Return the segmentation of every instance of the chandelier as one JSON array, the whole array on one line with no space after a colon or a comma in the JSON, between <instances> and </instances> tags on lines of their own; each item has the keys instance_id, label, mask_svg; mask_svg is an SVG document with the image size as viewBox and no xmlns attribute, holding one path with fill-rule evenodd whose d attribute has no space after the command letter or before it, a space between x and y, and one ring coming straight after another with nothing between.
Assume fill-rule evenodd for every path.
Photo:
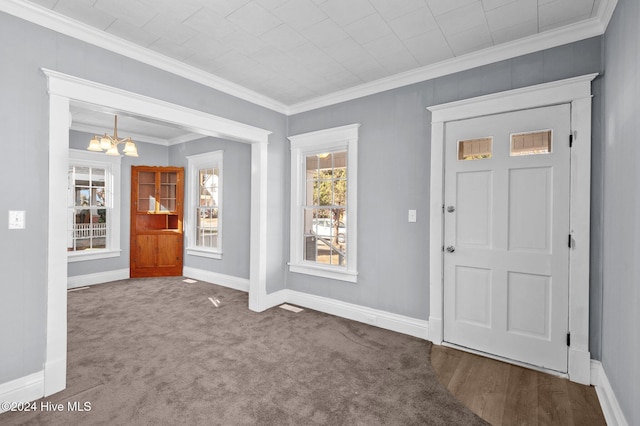
<instances>
[{"instance_id":1,"label":"chandelier","mask_svg":"<svg viewBox=\"0 0 640 426\"><path fill-rule=\"evenodd\" d=\"M138 157L137 148L135 144L130 137L123 139L118 139L117 128L117 115L115 115L114 132L113 137L106 133L100 139L97 135L91 139L90 144L86 150L100 152L104 151L108 155L119 156L120 154L118 149L118 145L123 143L125 144L123 152L126 156Z\"/></svg>"}]
</instances>

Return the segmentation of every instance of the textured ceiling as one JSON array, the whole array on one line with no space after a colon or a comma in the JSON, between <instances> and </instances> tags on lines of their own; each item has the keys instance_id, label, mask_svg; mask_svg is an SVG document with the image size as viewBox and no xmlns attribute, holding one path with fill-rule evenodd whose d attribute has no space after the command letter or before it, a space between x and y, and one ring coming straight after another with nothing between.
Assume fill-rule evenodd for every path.
<instances>
[{"instance_id":1,"label":"textured ceiling","mask_svg":"<svg viewBox=\"0 0 640 426\"><path fill-rule=\"evenodd\" d=\"M512 41L536 35L593 18L603 3L612 0L32 0L38 5L231 82L286 105L291 105L345 90Z\"/></svg>"}]
</instances>

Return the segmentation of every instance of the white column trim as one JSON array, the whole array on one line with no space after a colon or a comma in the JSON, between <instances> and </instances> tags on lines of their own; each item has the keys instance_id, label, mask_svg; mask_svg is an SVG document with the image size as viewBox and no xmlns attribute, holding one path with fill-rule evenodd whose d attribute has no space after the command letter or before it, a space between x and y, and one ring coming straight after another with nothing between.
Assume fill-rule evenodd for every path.
<instances>
[{"instance_id":1,"label":"white column trim","mask_svg":"<svg viewBox=\"0 0 640 426\"><path fill-rule=\"evenodd\" d=\"M44 368L44 397L62 390L66 387L67 325L67 256L66 243L67 185L69 138L69 98L51 94L49 108L49 136L48 211L47 304L46 349Z\"/></svg>"},{"instance_id":2,"label":"white column trim","mask_svg":"<svg viewBox=\"0 0 640 426\"><path fill-rule=\"evenodd\" d=\"M258 312L263 311L270 307L267 303L266 276L267 248L267 190L268 172L267 168L268 158L267 144L252 144L251 169L251 194L250 251L250 272L249 295L249 309Z\"/></svg>"},{"instance_id":3,"label":"white column trim","mask_svg":"<svg viewBox=\"0 0 640 426\"><path fill-rule=\"evenodd\" d=\"M48 235L46 352L44 366L44 397L66 388L67 320L66 316L67 288L66 214L67 169L69 142L69 106L73 102L99 103L116 111L126 112L176 124L199 133L252 144L252 150L251 252L250 281L255 284L250 287L250 301L263 303L266 295L266 237L267 193L267 143L270 131L251 126L200 111L49 70L41 69L47 78L49 98L49 218Z\"/></svg>"},{"instance_id":4,"label":"white column trim","mask_svg":"<svg viewBox=\"0 0 640 426\"><path fill-rule=\"evenodd\" d=\"M591 93L591 82L598 74L591 74L577 77L478 97L429 107L432 115L430 213L430 293L429 338L438 345L444 340L443 331L443 235L444 147L446 122L493 114L565 103L571 103L571 130L575 132L571 158L571 208L570 225L574 244L570 252L569 301L569 330L571 334L571 344L568 354L568 373L570 380L585 384L590 383L590 355L588 346L589 326L589 241L590 201Z\"/></svg>"}]
</instances>

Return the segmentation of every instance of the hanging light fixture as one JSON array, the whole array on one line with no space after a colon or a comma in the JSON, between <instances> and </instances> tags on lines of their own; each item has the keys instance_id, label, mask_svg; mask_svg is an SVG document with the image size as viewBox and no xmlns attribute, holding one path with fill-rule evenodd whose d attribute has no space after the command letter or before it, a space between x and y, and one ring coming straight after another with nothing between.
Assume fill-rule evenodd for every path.
<instances>
[{"instance_id":1,"label":"hanging light fixture","mask_svg":"<svg viewBox=\"0 0 640 426\"><path fill-rule=\"evenodd\" d=\"M100 138L95 135L90 141L90 145L86 150L98 152L106 151L105 154L116 156L120 155L118 148L118 144L125 144L123 151L125 155L133 157L138 157L137 148L135 144L130 137L123 139L118 139L117 128L117 115L113 118L115 118L113 137L106 133Z\"/></svg>"}]
</instances>

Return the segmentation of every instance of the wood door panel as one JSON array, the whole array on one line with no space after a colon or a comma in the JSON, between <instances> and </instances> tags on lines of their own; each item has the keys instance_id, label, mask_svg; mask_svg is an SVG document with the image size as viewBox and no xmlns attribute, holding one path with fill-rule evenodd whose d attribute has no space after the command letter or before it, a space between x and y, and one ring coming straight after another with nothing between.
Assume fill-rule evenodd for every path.
<instances>
[{"instance_id":1,"label":"wood door panel","mask_svg":"<svg viewBox=\"0 0 640 426\"><path fill-rule=\"evenodd\" d=\"M157 266L161 268L171 267L175 267L177 264L182 262L182 235L157 235L157 245L158 249Z\"/></svg>"},{"instance_id":2,"label":"wood door panel","mask_svg":"<svg viewBox=\"0 0 640 426\"><path fill-rule=\"evenodd\" d=\"M154 268L157 264L157 249L156 251L157 243L157 235L144 235L136 235L136 254L135 258L136 268Z\"/></svg>"}]
</instances>

